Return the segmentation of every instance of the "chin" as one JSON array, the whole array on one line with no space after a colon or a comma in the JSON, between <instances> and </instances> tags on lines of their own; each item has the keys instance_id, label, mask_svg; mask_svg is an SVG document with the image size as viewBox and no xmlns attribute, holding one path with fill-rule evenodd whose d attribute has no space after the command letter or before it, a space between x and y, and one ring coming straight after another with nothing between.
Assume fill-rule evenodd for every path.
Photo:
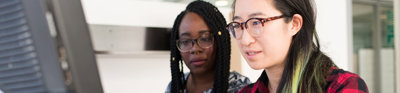
<instances>
[{"instance_id":1,"label":"chin","mask_svg":"<svg viewBox=\"0 0 400 93\"><path fill-rule=\"evenodd\" d=\"M189 70L193 73L199 74L202 73L206 73L206 70L201 68L197 68Z\"/></svg>"},{"instance_id":2,"label":"chin","mask_svg":"<svg viewBox=\"0 0 400 93\"><path fill-rule=\"evenodd\" d=\"M265 68L265 66L264 68L262 64L258 64L255 62L248 62L250 61L247 62L250 67L255 70L260 70Z\"/></svg>"}]
</instances>

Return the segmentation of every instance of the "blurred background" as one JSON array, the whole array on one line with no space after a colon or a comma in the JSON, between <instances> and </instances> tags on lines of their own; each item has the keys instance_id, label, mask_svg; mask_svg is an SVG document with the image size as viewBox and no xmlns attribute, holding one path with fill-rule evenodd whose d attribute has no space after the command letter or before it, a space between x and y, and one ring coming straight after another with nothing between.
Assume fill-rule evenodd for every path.
<instances>
[{"instance_id":1,"label":"blurred background","mask_svg":"<svg viewBox=\"0 0 400 93\"><path fill-rule=\"evenodd\" d=\"M171 79L169 57L170 57L169 46L169 34L174 21L177 15L185 8L187 4L195 0L70 0L82 6L75 6L82 9L81 15L83 23L87 23L87 36L83 37L71 35L69 39L74 38L86 38L89 48L89 55L94 55L94 60L91 60L95 67L91 67L98 76L93 75L98 78L101 84L99 89L106 93L157 93L164 92ZM316 29L319 36L322 50L325 53L337 64L339 68L359 74L366 82L371 93L400 93L400 23L400 0L315 0L317 12ZM231 40L232 42L231 69L249 77L254 83L261 74L261 70L256 71L250 68L240 53L239 49L235 40ZM58 7L56 2L69 2L69 0L64 1L60 0L43 0L48 2L43 2L45 7L46 20L55 20L56 27L49 25L50 30L56 28L56 30L64 28L64 24L59 21L60 16L64 17L73 16L74 12L69 15L66 11L58 12L63 9L62 5ZM204 0L216 5L223 14L228 22L230 23L233 0ZM66 68L75 69L72 63L62 63L63 70ZM66 10L75 11L73 6L65 6ZM63 55L58 47L59 59L63 60ZM65 33L56 31L51 33L67 34ZM70 42L79 42L79 40L70 40ZM184 72L190 72L185 66ZM71 51L67 46L65 52ZM4 65L10 68L9 64ZM50 25L52 21L47 21ZM0 72L0 82L2 78ZM67 79L68 75L63 75Z\"/></svg>"}]
</instances>

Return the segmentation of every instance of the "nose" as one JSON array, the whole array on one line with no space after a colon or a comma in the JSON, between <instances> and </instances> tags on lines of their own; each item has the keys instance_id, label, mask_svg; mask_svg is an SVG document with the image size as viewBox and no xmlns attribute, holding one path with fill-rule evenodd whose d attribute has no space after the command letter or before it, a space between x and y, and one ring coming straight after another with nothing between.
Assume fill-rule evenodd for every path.
<instances>
[{"instance_id":1,"label":"nose","mask_svg":"<svg viewBox=\"0 0 400 93\"><path fill-rule=\"evenodd\" d=\"M203 48L202 48L198 45L197 41L193 41L195 42L192 42L192 48L190 50L190 54L198 54L203 52Z\"/></svg>"},{"instance_id":2,"label":"nose","mask_svg":"<svg viewBox=\"0 0 400 93\"><path fill-rule=\"evenodd\" d=\"M255 38L252 36L250 34L247 29L244 29L242 35L241 39L240 40L240 44L244 46L249 46L255 42Z\"/></svg>"}]
</instances>

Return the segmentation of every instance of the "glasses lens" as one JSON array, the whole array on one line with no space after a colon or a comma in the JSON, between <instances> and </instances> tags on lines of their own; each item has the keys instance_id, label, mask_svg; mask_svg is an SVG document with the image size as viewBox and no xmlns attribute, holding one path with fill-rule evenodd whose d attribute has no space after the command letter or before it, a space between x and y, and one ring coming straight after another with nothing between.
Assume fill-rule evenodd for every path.
<instances>
[{"instance_id":1,"label":"glasses lens","mask_svg":"<svg viewBox=\"0 0 400 93\"><path fill-rule=\"evenodd\" d=\"M193 47L194 41L198 41L196 42L199 47L204 48L208 48L212 46L214 42L214 38L212 34L208 32L206 33L201 34L199 38L192 40L194 39L185 39L177 40L177 47L181 52L185 52L189 51Z\"/></svg>"},{"instance_id":2,"label":"glasses lens","mask_svg":"<svg viewBox=\"0 0 400 93\"><path fill-rule=\"evenodd\" d=\"M237 39L238 38L240 38L242 31L242 29L239 23L231 23L228 28L228 29L231 33L233 37Z\"/></svg>"},{"instance_id":3,"label":"glasses lens","mask_svg":"<svg viewBox=\"0 0 400 93\"><path fill-rule=\"evenodd\" d=\"M177 46L180 51L185 52L189 50L190 50L190 49L192 46L192 40L188 39L184 39L186 40L178 40L177 42Z\"/></svg>"},{"instance_id":4,"label":"glasses lens","mask_svg":"<svg viewBox=\"0 0 400 93\"><path fill-rule=\"evenodd\" d=\"M261 21L257 19L251 19L247 22L248 30L252 35L253 36L257 36L261 34L263 25Z\"/></svg>"},{"instance_id":5,"label":"glasses lens","mask_svg":"<svg viewBox=\"0 0 400 93\"><path fill-rule=\"evenodd\" d=\"M210 33L205 33L207 34L203 34L199 39L198 37L198 45L202 48L208 48L212 46L214 42L214 38L213 37Z\"/></svg>"}]
</instances>

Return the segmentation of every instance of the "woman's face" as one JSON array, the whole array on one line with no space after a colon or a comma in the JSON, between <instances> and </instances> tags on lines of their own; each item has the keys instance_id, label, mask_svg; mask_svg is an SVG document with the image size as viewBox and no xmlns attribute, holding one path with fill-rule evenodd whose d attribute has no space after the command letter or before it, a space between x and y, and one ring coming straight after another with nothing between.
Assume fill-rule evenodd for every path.
<instances>
[{"instance_id":1,"label":"woman's face","mask_svg":"<svg viewBox=\"0 0 400 93\"><path fill-rule=\"evenodd\" d=\"M262 28L260 35L254 37L248 33L248 29L244 29L241 39L237 39L242 54L248 63L250 67L257 70L262 69L267 69L273 67L279 66L283 66L287 55L292 37L294 35L291 31L290 22L286 23L284 18L278 19L266 22ZM244 22L250 18L266 18L276 16L280 16L283 14L273 6L273 0L236 0L234 11L234 17L233 21L238 22Z\"/></svg>"},{"instance_id":2,"label":"woman's face","mask_svg":"<svg viewBox=\"0 0 400 93\"><path fill-rule=\"evenodd\" d=\"M188 68L190 69L191 73L199 74L208 73L215 70L215 65L214 67L216 52L215 43L210 47L204 48L200 47L195 41L192 47L188 50L190 51L184 52L180 52L185 63ZM205 22L201 16L193 12L188 12L183 18L179 27L179 40L184 41L192 40L195 39L199 40L201 39L205 39L201 37L206 37L210 35L213 37L210 33L211 30L210 30Z\"/></svg>"}]
</instances>

